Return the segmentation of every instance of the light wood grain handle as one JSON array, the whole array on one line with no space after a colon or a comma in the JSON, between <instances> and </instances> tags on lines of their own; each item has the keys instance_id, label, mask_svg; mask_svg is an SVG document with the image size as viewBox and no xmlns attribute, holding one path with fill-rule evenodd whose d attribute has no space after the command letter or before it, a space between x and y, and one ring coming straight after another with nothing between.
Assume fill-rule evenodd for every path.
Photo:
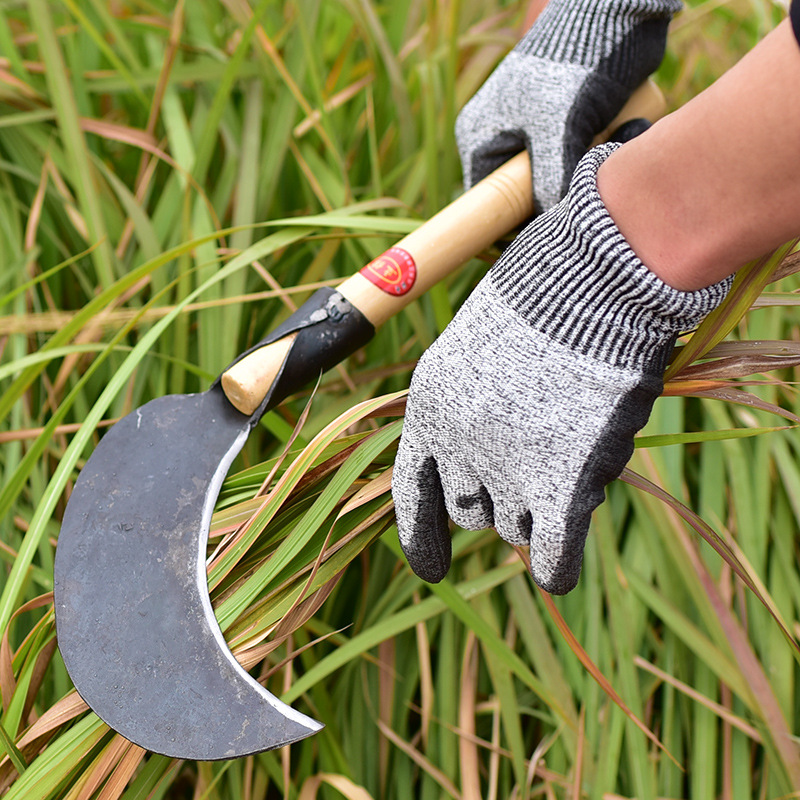
<instances>
[{"instance_id":1,"label":"light wood grain handle","mask_svg":"<svg viewBox=\"0 0 800 800\"><path fill-rule=\"evenodd\" d=\"M381 289L365 277L366 268L347 279L339 288L340 293L349 300L377 327L463 264L530 218L533 213L532 179L528 155L524 152L515 156L403 239L393 248L408 252L416 265L417 275L412 289L403 295L393 295ZM648 81L634 93L623 110L594 143L605 141L623 122L642 117L654 121L664 114L666 105L662 93L652 81Z\"/></svg>"},{"instance_id":2,"label":"light wood grain handle","mask_svg":"<svg viewBox=\"0 0 800 800\"><path fill-rule=\"evenodd\" d=\"M375 284L365 275L370 265L349 278L339 287L339 291L377 327L470 259L485 250L500 238L532 216L534 208L533 204L530 161L525 151L511 159L403 239L392 249L371 264L380 264L380 258L392 258L395 253L408 255L415 265L416 273L412 288L403 294L393 294Z\"/></svg>"},{"instance_id":3,"label":"light wood grain handle","mask_svg":"<svg viewBox=\"0 0 800 800\"><path fill-rule=\"evenodd\" d=\"M296 333L284 337L271 344L259 349L232 365L221 377L221 385L226 396L235 408L250 417L258 408L275 381L294 342Z\"/></svg>"},{"instance_id":4,"label":"light wood grain handle","mask_svg":"<svg viewBox=\"0 0 800 800\"><path fill-rule=\"evenodd\" d=\"M338 291L376 327L380 325L460 266L530 218L533 213L532 180L528 155L524 152L515 156L399 242L395 246L340 285ZM223 391L236 408L248 415L254 413L272 386L291 348L293 337L288 336L255 351L231 367L222 377ZM665 108L664 98L654 83L648 82L635 92L623 110L596 141L603 141L624 122L641 116L652 121L663 115Z\"/></svg>"}]
</instances>

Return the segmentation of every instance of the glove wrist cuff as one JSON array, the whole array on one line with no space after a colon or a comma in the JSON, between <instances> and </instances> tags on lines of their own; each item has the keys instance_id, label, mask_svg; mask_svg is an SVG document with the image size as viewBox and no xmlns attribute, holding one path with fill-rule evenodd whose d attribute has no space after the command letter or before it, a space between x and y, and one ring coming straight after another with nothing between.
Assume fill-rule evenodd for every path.
<instances>
[{"instance_id":1,"label":"glove wrist cuff","mask_svg":"<svg viewBox=\"0 0 800 800\"><path fill-rule=\"evenodd\" d=\"M633 83L632 88L659 65L662 57L667 27L672 17L683 7L679 0L560 0L551 0L536 21L514 49L518 54L535 56L554 62L567 62L593 69L605 61L614 77L622 83ZM624 40L628 41L626 47L621 48L617 45Z\"/></svg>"},{"instance_id":2,"label":"glove wrist cuff","mask_svg":"<svg viewBox=\"0 0 800 800\"><path fill-rule=\"evenodd\" d=\"M613 365L661 375L677 334L692 329L725 298L731 279L693 292L681 292L664 283L639 260L608 214L597 189L596 174L601 164L620 145L608 144L592 149L579 163L564 201L537 219L522 232L518 246L510 248L492 269L491 278L501 297L533 327L569 347Z\"/></svg>"}]
</instances>

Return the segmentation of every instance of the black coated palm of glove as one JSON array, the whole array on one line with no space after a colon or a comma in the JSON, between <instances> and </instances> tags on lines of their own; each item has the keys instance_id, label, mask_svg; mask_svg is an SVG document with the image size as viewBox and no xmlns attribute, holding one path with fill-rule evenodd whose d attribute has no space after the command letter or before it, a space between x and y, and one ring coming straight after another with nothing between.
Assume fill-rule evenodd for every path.
<instances>
[{"instance_id":1,"label":"black coated palm of glove","mask_svg":"<svg viewBox=\"0 0 800 800\"><path fill-rule=\"evenodd\" d=\"M692 328L724 298L730 281L694 292L680 292L665 284L640 262L609 216L596 189L596 169L618 145L604 145L589 152L579 164L565 200L529 224L482 281L441 336L423 356L414 373L393 478L393 489L400 542L413 572L429 582L439 582L449 570L451 555L448 515L461 527L474 530L492 526L508 543L530 546L532 578L545 590L559 595L570 591L578 581L592 511L604 500L604 487L619 475L632 453L634 434L644 425L662 388L662 375L678 333Z\"/></svg>"},{"instance_id":2,"label":"black coated palm of glove","mask_svg":"<svg viewBox=\"0 0 800 800\"><path fill-rule=\"evenodd\" d=\"M681 7L679 0L551 0L532 27L463 109L456 122L456 137L463 167L465 187L469 188L517 152L527 148L531 158L536 212L547 210L564 196L574 169L596 135L602 132L620 111L632 92L657 68L663 57L669 20Z\"/></svg>"}]
</instances>

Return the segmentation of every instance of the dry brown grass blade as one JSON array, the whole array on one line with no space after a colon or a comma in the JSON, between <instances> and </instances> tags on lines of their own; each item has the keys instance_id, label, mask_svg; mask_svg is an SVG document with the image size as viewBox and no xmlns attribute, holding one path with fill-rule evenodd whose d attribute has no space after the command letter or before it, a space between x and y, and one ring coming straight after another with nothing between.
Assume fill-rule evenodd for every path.
<instances>
[{"instance_id":1,"label":"dry brown grass blade","mask_svg":"<svg viewBox=\"0 0 800 800\"><path fill-rule=\"evenodd\" d=\"M396 417L404 416L407 402L407 392L401 396L395 397L388 401L377 409L369 413L365 418Z\"/></svg>"},{"instance_id":2,"label":"dry brown grass blade","mask_svg":"<svg viewBox=\"0 0 800 800\"><path fill-rule=\"evenodd\" d=\"M170 76L180 44L184 21L185 0L179 0L175 3L169 25L169 36L162 59L158 80L156 84L146 126L146 132L154 137L154 135L166 92L169 85ZM136 183L137 188L139 187L145 161L141 161Z\"/></svg>"},{"instance_id":3,"label":"dry brown grass blade","mask_svg":"<svg viewBox=\"0 0 800 800\"><path fill-rule=\"evenodd\" d=\"M302 594L274 629L272 645L275 646L288 637L315 615L338 583L344 573L339 573L310 596L306 597ZM308 590L315 573L313 569L304 591Z\"/></svg>"},{"instance_id":4,"label":"dry brown grass blade","mask_svg":"<svg viewBox=\"0 0 800 800\"><path fill-rule=\"evenodd\" d=\"M406 755L447 792L448 797L458 800L462 800L462 795L452 781L425 756L411 744L405 741L380 719L375 720L382 734Z\"/></svg>"},{"instance_id":5,"label":"dry brown grass blade","mask_svg":"<svg viewBox=\"0 0 800 800\"><path fill-rule=\"evenodd\" d=\"M22 714L22 721L28 720L51 661L57 649L57 642L55 636L51 641L44 645L38 655L36 660L28 688L25 702Z\"/></svg>"},{"instance_id":6,"label":"dry brown grass blade","mask_svg":"<svg viewBox=\"0 0 800 800\"><path fill-rule=\"evenodd\" d=\"M759 744L763 742L761 735L758 731L726 707L710 699L682 681L660 669L637 654L634 658L635 665L648 672L681 692L699 704L710 710L732 727L737 729Z\"/></svg>"},{"instance_id":7,"label":"dry brown grass blade","mask_svg":"<svg viewBox=\"0 0 800 800\"><path fill-rule=\"evenodd\" d=\"M750 355L748 356L728 357L691 365L683 369L673 380L705 380L741 378L755 374L764 374L773 370L794 367L800 365L800 355L788 356L764 356Z\"/></svg>"},{"instance_id":8,"label":"dry brown grass blade","mask_svg":"<svg viewBox=\"0 0 800 800\"><path fill-rule=\"evenodd\" d=\"M314 169L308 162L303 155L301 150L293 140L290 140L289 145L290 150L298 166L310 188L323 209L327 212L331 212L335 210L335 205L327 195Z\"/></svg>"},{"instance_id":9,"label":"dry brown grass blade","mask_svg":"<svg viewBox=\"0 0 800 800\"><path fill-rule=\"evenodd\" d=\"M45 428L42 427L38 428L30 428L4 432L0 433L0 444L16 441L24 441L38 438L44 432ZM84 423L73 423L57 426L53 431L53 436L60 436L77 432ZM102 428L108 427L116 423L119 419L110 419L99 422L95 427Z\"/></svg>"},{"instance_id":10,"label":"dry brown grass blade","mask_svg":"<svg viewBox=\"0 0 800 800\"><path fill-rule=\"evenodd\" d=\"M315 110L305 97L302 90L287 67L278 49L262 25L258 24L256 28L256 39L263 51L272 62L273 66L292 95L307 117L312 120ZM222 0L223 4L230 12L232 16L244 25L248 24L253 16L253 12L246 0ZM334 154L337 149L331 140L321 120L312 123L327 149Z\"/></svg>"},{"instance_id":11,"label":"dry brown grass blade","mask_svg":"<svg viewBox=\"0 0 800 800\"><path fill-rule=\"evenodd\" d=\"M572 793L572 800L580 800L582 793L582 776L584 755L585 739L585 709L581 708L579 720L578 739L577 738L578 747L575 760Z\"/></svg>"},{"instance_id":12,"label":"dry brown grass blade","mask_svg":"<svg viewBox=\"0 0 800 800\"><path fill-rule=\"evenodd\" d=\"M181 175L196 192L203 201L216 229L220 231L223 227L215 207L202 185L196 180L192 174L183 168L165 151L158 146L153 135L140 129L128 126L92 118L81 118L79 122L82 130L87 133L91 133L109 140L129 145L141 150L162 161Z\"/></svg>"},{"instance_id":13,"label":"dry brown grass blade","mask_svg":"<svg viewBox=\"0 0 800 800\"><path fill-rule=\"evenodd\" d=\"M2 703L3 713L7 712L12 697L16 688L16 680L14 674L12 662L12 655L8 637L8 630L0 642L0 695L2 695Z\"/></svg>"},{"instance_id":14,"label":"dry brown grass blade","mask_svg":"<svg viewBox=\"0 0 800 800\"><path fill-rule=\"evenodd\" d=\"M207 573L211 574L226 555L233 550L241 539L247 534L250 527L261 513L268 503L270 498L270 490L273 480L300 433L307 419L310 410L317 384L289 438L272 468L260 486L253 500L258 500L263 497L252 509L250 514L235 530L225 535L207 561ZM228 569L224 572L214 575L214 580L209 582L210 589L214 589L235 566L235 562L231 562Z\"/></svg>"},{"instance_id":15,"label":"dry brown grass blade","mask_svg":"<svg viewBox=\"0 0 800 800\"><path fill-rule=\"evenodd\" d=\"M705 354L705 358L711 359L716 358L754 355L777 356L800 355L800 342L784 339L777 340L773 339L763 339L759 340L734 340L721 342Z\"/></svg>"},{"instance_id":16,"label":"dry brown grass blade","mask_svg":"<svg viewBox=\"0 0 800 800\"><path fill-rule=\"evenodd\" d=\"M319 553L311 566L310 572L303 590L275 629L275 637L278 643L307 621L321 606L341 577L343 573L339 573L316 592L309 599L305 600L307 592L311 589L315 577L326 556L335 523L329 529ZM301 428L311 404L310 400L293 434L282 455L281 460L285 457L291 444ZM298 614L295 611L301 607L305 609ZM342 515L341 511L337 516L337 521ZM266 480L262 490L266 488Z\"/></svg>"},{"instance_id":17,"label":"dry brown grass blade","mask_svg":"<svg viewBox=\"0 0 800 800\"><path fill-rule=\"evenodd\" d=\"M44 713L24 734L15 745L21 750L27 762L31 763L33 758L47 742L51 736L82 713L88 711L88 707L74 690ZM0 797L16 779L17 774L8 756L4 755L0 760Z\"/></svg>"},{"instance_id":18,"label":"dry brown grass blade","mask_svg":"<svg viewBox=\"0 0 800 800\"><path fill-rule=\"evenodd\" d=\"M280 626L286 623L281 633L276 628L271 639L244 649L240 648L232 649L234 656L245 669L249 670L262 661L272 652L289 639L295 631L312 618L323 604L342 576L338 575L293 610L292 614L285 615L281 620ZM322 636L294 652L291 657L284 659L269 670L268 675L273 674L297 655L317 643L325 640L329 636Z\"/></svg>"},{"instance_id":19,"label":"dry brown grass blade","mask_svg":"<svg viewBox=\"0 0 800 800\"><path fill-rule=\"evenodd\" d=\"M324 108L326 112L330 112L343 105L356 96L360 92L374 81L375 77L373 73L370 73L357 80L334 95L325 103ZM293 137L300 139L322 121L322 113L318 110L314 110L312 114L296 125L293 131Z\"/></svg>"},{"instance_id":20,"label":"dry brown grass blade","mask_svg":"<svg viewBox=\"0 0 800 800\"><path fill-rule=\"evenodd\" d=\"M297 800L316 800L320 787L324 784L328 784L349 800L373 800L372 795L365 789L343 775L327 773L322 773L305 779L298 796Z\"/></svg>"},{"instance_id":21,"label":"dry brown grass blade","mask_svg":"<svg viewBox=\"0 0 800 800\"><path fill-rule=\"evenodd\" d=\"M513 758L512 752L499 744L500 726L498 715L492 741L487 741L469 730L442 720L438 720L439 724L462 739L491 754L491 758L496 760L503 759L509 760ZM543 780L557 785L565 789L572 785L564 776L549 769L541 763L537 763L553 739L545 743L545 747L541 749L537 748L531 759L526 759L525 765L532 779L537 776ZM476 703L474 709L475 715L489 711L499 711L499 706L495 700L486 702ZM485 796L487 800L496 800L497 796L496 785L489 776L489 793ZM414 710L419 711L418 707L412 704ZM491 767L488 773L492 773Z\"/></svg>"},{"instance_id":22,"label":"dry brown grass blade","mask_svg":"<svg viewBox=\"0 0 800 800\"><path fill-rule=\"evenodd\" d=\"M556 731L539 741L527 765L526 792L525 797L530 797L534 778L538 775L544 782L544 793L548 798L555 796L551 783L559 784L566 789L570 786L563 776L548 774L543 765L544 758L557 739L560 732ZM513 796L515 800L519 795L516 791Z\"/></svg>"},{"instance_id":23,"label":"dry brown grass blade","mask_svg":"<svg viewBox=\"0 0 800 800\"><path fill-rule=\"evenodd\" d=\"M689 396L720 400L772 413L796 423L800 423L800 416L775 404L764 401L754 395L729 386L691 392Z\"/></svg>"},{"instance_id":24,"label":"dry brown grass blade","mask_svg":"<svg viewBox=\"0 0 800 800\"><path fill-rule=\"evenodd\" d=\"M22 748L51 733L70 722L83 713L89 710L88 706L74 689L71 692L46 711L25 733L18 742L18 746Z\"/></svg>"},{"instance_id":25,"label":"dry brown grass blade","mask_svg":"<svg viewBox=\"0 0 800 800\"><path fill-rule=\"evenodd\" d=\"M290 651L288 655L281 661L270 667L263 672L259 680L262 684L266 684L270 677L285 667L290 666L296 657L317 645L318 644L344 632L347 628L343 628L325 634L310 641L302 647ZM260 659L254 657L252 661L248 658L241 660L240 663L247 669L254 667ZM287 685L285 691L288 691L291 680L287 678Z\"/></svg>"},{"instance_id":26,"label":"dry brown grass blade","mask_svg":"<svg viewBox=\"0 0 800 800\"><path fill-rule=\"evenodd\" d=\"M13 621L22 614L45 606L52 605L53 599L53 593L49 592L33 599L16 609L10 618L9 624L3 634L0 644L0 690L3 700L3 711L5 712L16 688L16 682L13 671L13 657L10 644L9 635ZM31 632L26 639L32 636L35 632Z\"/></svg>"},{"instance_id":27,"label":"dry brown grass blade","mask_svg":"<svg viewBox=\"0 0 800 800\"><path fill-rule=\"evenodd\" d=\"M435 697L435 691L430 654L431 650L427 629L425 622L420 622L415 627L420 675L421 721L421 735L423 747L427 749L429 738L431 721ZM419 604L419 596L415 594L414 602Z\"/></svg>"},{"instance_id":28,"label":"dry brown grass blade","mask_svg":"<svg viewBox=\"0 0 800 800\"><path fill-rule=\"evenodd\" d=\"M800 271L800 251L788 254L778 266L770 278L769 282L771 283L794 274Z\"/></svg>"},{"instance_id":29,"label":"dry brown grass blade","mask_svg":"<svg viewBox=\"0 0 800 800\"><path fill-rule=\"evenodd\" d=\"M340 517L354 510L391 490L391 483L393 471L393 467L389 467L382 473L362 486L347 502L342 509L339 515Z\"/></svg>"},{"instance_id":30,"label":"dry brown grass blade","mask_svg":"<svg viewBox=\"0 0 800 800\"><path fill-rule=\"evenodd\" d=\"M353 528L330 548L323 546L320 556L315 562L297 570L294 574L267 596L254 605L250 612L258 616L260 609L269 607L283 593L292 589L296 580L314 570L317 563L322 563L357 538L366 530L382 519L386 519L386 527L390 524L389 516L393 508L392 500L388 500L358 525ZM246 629L234 635L231 644L245 640L252 631ZM264 631L260 638L266 637L270 632ZM379 532L383 533L385 527Z\"/></svg>"},{"instance_id":31,"label":"dry brown grass blade","mask_svg":"<svg viewBox=\"0 0 800 800\"><path fill-rule=\"evenodd\" d=\"M674 380L665 383L662 395L666 397L673 396L696 396L699 392L710 391L729 387L732 383L725 381L708 381Z\"/></svg>"},{"instance_id":32,"label":"dry brown grass blade","mask_svg":"<svg viewBox=\"0 0 800 800\"><path fill-rule=\"evenodd\" d=\"M147 752L133 743L129 743L128 747L95 800L119 800L138 768Z\"/></svg>"},{"instance_id":33,"label":"dry brown grass blade","mask_svg":"<svg viewBox=\"0 0 800 800\"><path fill-rule=\"evenodd\" d=\"M458 718L459 722L459 765L461 784L464 800L481 800L480 765L476 736L476 704L478 665L477 639L473 631L468 631L462 662L460 685Z\"/></svg>"},{"instance_id":34,"label":"dry brown grass blade","mask_svg":"<svg viewBox=\"0 0 800 800\"><path fill-rule=\"evenodd\" d=\"M153 95L145 131L154 142L156 128L175 59L180 43L180 37L183 26L183 16L185 0L178 0L174 7L169 30L169 35L162 59L160 72ZM144 151L141 156L138 170L134 183L136 200L142 202L155 173L155 169L158 159L152 153L149 159ZM132 219L127 219L116 248L117 256L121 258L129 243L135 229Z\"/></svg>"},{"instance_id":35,"label":"dry brown grass blade","mask_svg":"<svg viewBox=\"0 0 800 800\"><path fill-rule=\"evenodd\" d=\"M32 87L10 72L6 67L10 66L10 62L3 58L0 62L0 84L4 84L10 87L23 98L34 101L37 105L41 105L46 102L44 97ZM39 65L38 71L43 71ZM30 68L31 64L25 65Z\"/></svg>"},{"instance_id":36,"label":"dry brown grass blade","mask_svg":"<svg viewBox=\"0 0 800 800\"><path fill-rule=\"evenodd\" d=\"M795 639L772 603L763 593L735 552L710 526L695 513L652 481L626 467L619 479L650 494L665 504L667 514L676 521L680 519L695 531L723 560L772 616L786 640L793 650L796 658L800 655L800 643ZM655 478L657 471L649 454L644 452L639 455ZM689 542L684 537L684 526L676 523L673 528L680 534L682 542ZM694 552L692 552L693 564L696 560Z\"/></svg>"},{"instance_id":37,"label":"dry brown grass blade","mask_svg":"<svg viewBox=\"0 0 800 800\"><path fill-rule=\"evenodd\" d=\"M337 470L348 458L366 439L360 439L338 452L304 474L292 491L286 502L289 503L299 496L311 486L313 486L323 479Z\"/></svg>"},{"instance_id":38,"label":"dry brown grass blade","mask_svg":"<svg viewBox=\"0 0 800 800\"><path fill-rule=\"evenodd\" d=\"M706 356L708 352L725 339L740 321L769 282L771 275L797 243L796 239L778 248L773 252L750 263L737 272L730 291L720 305L709 314L693 334L687 344L678 350L665 373L666 378L670 380L688 365Z\"/></svg>"},{"instance_id":39,"label":"dry brown grass blade","mask_svg":"<svg viewBox=\"0 0 800 800\"><path fill-rule=\"evenodd\" d=\"M64 800L90 800L125 755L130 743L120 735L116 735L103 749L72 785Z\"/></svg>"},{"instance_id":40,"label":"dry brown grass blade","mask_svg":"<svg viewBox=\"0 0 800 800\"><path fill-rule=\"evenodd\" d=\"M79 211L74 197L67 183L57 169L54 163L50 160L45 162L45 166L47 169L57 192L61 197L63 201L63 210L77 232L87 244L92 244L91 238L88 232L88 228L84 219Z\"/></svg>"},{"instance_id":41,"label":"dry brown grass blade","mask_svg":"<svg viewBox=\"0 0 800 800\"><path fill-rule=\"evenodd\" d=\"M394 638L388 638L379 643L377 655L378 695L378 716L387 725L391 725L395 708L395 689L398 679L398 673L396 665L396 643ZM388 741L384 738L380 738L378 743L380 786L385 788L389 779L390 746Z\"/></svg>"},{"instance_id":42,"label":"dry brown grass blade","mask_svg":"<svg viewBox=\"0 0 800 800\"><path fill-rule=\"evenodd\" d=\"M747 635L720 593L719 588L709 572L694 542L689 536L680 519L687 520L696 531L709 527L680 503L644 477L626 470L624 480L630 482L629 478L635 475L637 485L665 500L665 512L673 521L672 527L715 612L751 696L753 705L760 709L765 731L773 743L792 786L800 787L800 751L788 728L787 721L766 675L748 640ZM796 654L800 650L800 646L783 624L781 620L750 579L728 547L714 534L711 540L706 539L734 570L768 610ZM651 460L645 452L641 457L652 473L657 473Z\"/></svg>"},{"instance_id":43,"label":"dry brown grass blade","mask_svg":"<svg viewBox=\"0 0 800 800\"><path fill-rule=\"evenodd\" d=\"M57 311L49 311L26 314L4 316L0 318L0 336L19 334L52 333L68 325L75 316L77 312ZM269 290L199 302L185 305L179 312L184 315L207 309L261 302L279 297L282 295L307 293L320 288L338 285L342 279L332 279L311 284L306 284L285 288L279 291ZM136 309L116 308L108 309L97 315L93 321L105 329L117 329L134 321L144 325L161 319L174 311L176 306L167 305L144 309ZM408 365L403 364L402 369L408 369ZM370 374L370 380L375 379Z\"/></svg>"},{"instance_id":44,"label":"dry brown grass blade","mask_svg":"<svg viewBox=\"0 0 800 800\"><path fill-rule=\"evenodd\" d=\"M382 519L386 520L386 524L381 533L387 528L391 521L389 518L394 506L392 499L390 498L361 523L353 528L337 542L324 552L324 559L328 558L350 543L375 523Z\"/></svg>"},{"instance_id":45,"label":"dry brown grass blade","mask_svg":"<svg viewBox=\"0 0 800 800\"><path fill-rule=\"evenodd\" d=\"M683 537L685 547L691 555L694 566L720 621L740 669L761 712L766 730L780 756L793 787L800 788L800 755L797 744L788 727L786 719L761 664L750 646L747 635L720 596L717 586L694 548L687 537Z\"/></svg>"},{"instance_id":46,"label":"dry brown grass blade","mask_svg":"<svg viewBox=\"0 0 800 800\"><path fill-rule=\"evenodd\" d=\"M47 186L50 160L50 155L47 154L43 163L41 173L39 184L27 218L24 237L25 249L29 251L33 249L36 243Z\"/></svg>"},{"instance_id":47,"label":"dry brown grass blade","mask_svg":"<svg viewBox=\"0 0 800 800\"><path fill-rule=\"evenodd\" d=\"M683 767L658 738L630 709L586 652L569 627L549 594L540 589L540 595L554 622L571 649L587 671L600 686L606 694L643 733L654 744L665 753L676 766L683 771Z\"/></svg>"},{"instance_id":48,"label":"dry brown grass blade","mask_svg":"<svg viewBox=\"0 0 800 800\"><path fill-rule=\"evenodd\" d=\"M314 579L322 563L337 550L344 545L344 541L339 541L334 549L328 549L334 525L332 525L316 559L309 567L296 573L297 577L309 571L305 587L273 632L273 641L261 648L269 648L264 652L269 652L276 647L316 613L327 598L341 577L341 572L314 593L310 598L304 599L313 584ZM375 521L375 513L353 529L345 539L350 540ZM389 489L384 481L379 483L380 492L371 496L378 496ZM349 510L346 505L337 515L336 520L340 519ZM305 417L301 415L301 420L296 427L293 436L298 434ZM284 449L281 460L285 457L294 438L293 437ZM263 491L277 468L277 464L262 487ZM303 414L307 413L311 405L310 400ZM355 444L359 445L365 440L361 440ZM383 511L385 505L378 511ZM362 500L359 505L367 500Z\"/></svg>"}]
</instances>

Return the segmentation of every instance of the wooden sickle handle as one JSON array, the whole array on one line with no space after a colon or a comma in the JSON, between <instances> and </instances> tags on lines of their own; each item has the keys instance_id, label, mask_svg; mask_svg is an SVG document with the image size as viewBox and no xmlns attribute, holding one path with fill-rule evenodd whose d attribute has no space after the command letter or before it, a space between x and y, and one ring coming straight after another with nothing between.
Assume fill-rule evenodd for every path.
<instances>
[{"instance_id":1,"label":"wooden sickle handle","mask_svg":"<svg viewBox=\"0 0 800 800\"><path fill-rule=\"evenodd\" d=\"M532 181L528 155L524 152L515 156L368 265L339 286L338 291L376 327L380 325L456 269L532 216L533 212ZM223 391L236 408L247 415L253 414L266 396L291 348L293 334L257 350L232 366L222 377ZM649 81L636 91L620 114L595 141L603 141L624 122L640 117L655 121L665 112L664 98L655 84Z\"/></svg>"}]
</instances>

